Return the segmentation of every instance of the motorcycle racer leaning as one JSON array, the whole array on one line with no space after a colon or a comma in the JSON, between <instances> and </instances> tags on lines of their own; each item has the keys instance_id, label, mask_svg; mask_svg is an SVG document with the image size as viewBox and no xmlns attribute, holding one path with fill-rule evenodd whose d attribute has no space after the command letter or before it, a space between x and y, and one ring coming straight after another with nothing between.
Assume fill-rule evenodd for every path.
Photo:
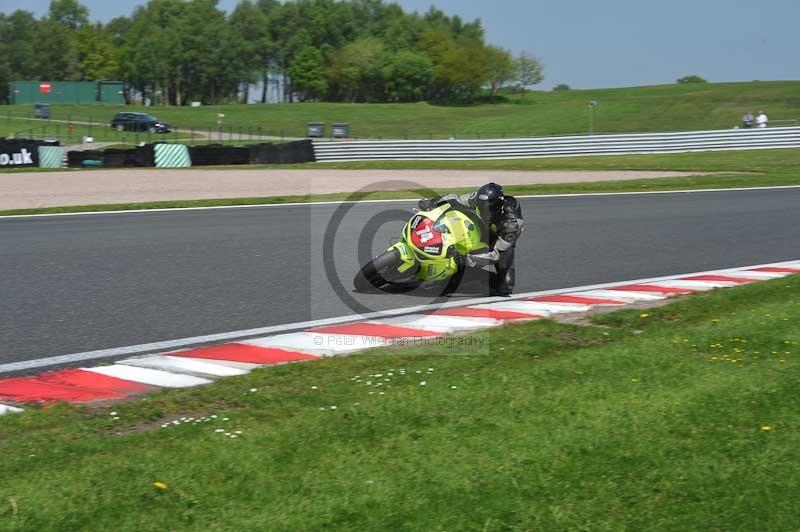
<instances>
[{"instance_id":1,"label":"motorcycle racer leaning","mask_svg":"<svg viewBox=\"0 0 800 532\"><path fill-rule=\"evenodd\" d=\"M443 203L455 203L462 207L475 211L491 230L490 251L474 252L463 258L463 265L472 268L481 268L492 265L496 268L496 276L491 283L492 292L497 295L511 295L515 282L514 253L516 243L524 228L524 222L519 202L512 196L504 194L501 186L493 182L481 186L477 191L466 194L448 194L433 198L420 200L418 205L421 210L428 211Z\"/></svg>"}]
</instances>

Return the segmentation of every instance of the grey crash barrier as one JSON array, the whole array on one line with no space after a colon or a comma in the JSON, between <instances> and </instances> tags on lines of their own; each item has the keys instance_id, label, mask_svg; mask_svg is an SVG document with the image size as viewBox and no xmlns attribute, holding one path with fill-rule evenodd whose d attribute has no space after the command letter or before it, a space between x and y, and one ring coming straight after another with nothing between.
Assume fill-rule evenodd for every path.
<instances>
[{"instance_id":1,"label":"grey crash barrier","mask_svg":"<svg viewBox=\"0 0 800 532\"><path fill-rule=\"evenodd\" d=\"M481 140L433 140L347 141L343 142L315 140L313 144L315 156L318 161L413 160L460 160L513 159L545 157L648 154L800 147L800 127L782 127L778 128L721 130L710 131L642 134L624 134Z\"/></svg>"}]
</instances>

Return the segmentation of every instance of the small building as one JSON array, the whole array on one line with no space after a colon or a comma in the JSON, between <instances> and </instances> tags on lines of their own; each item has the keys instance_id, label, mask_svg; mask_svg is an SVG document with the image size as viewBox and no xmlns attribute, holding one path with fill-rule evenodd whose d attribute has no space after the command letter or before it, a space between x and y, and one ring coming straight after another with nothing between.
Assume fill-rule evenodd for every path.
<instances>
[{"instance_id":1,"label":"small building","mask_svg":"<svg viewBox=\"0 0 800 532\"><path fill-rule=\"evenodd\" d=\"M9 84L8 102L12 104L124 104L123 82L119 81L59 81L55 82L39 81L16 81Z\"/></svg>"}]
</instances>

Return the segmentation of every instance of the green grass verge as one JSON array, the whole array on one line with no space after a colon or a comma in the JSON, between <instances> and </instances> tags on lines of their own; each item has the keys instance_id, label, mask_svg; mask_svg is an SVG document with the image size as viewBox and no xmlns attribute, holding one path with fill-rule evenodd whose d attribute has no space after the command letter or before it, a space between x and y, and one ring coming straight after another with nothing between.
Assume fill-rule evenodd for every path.
<instances>
[{"instance_id":1,"label":"green grass verge","mask_svg":"<svg viewBox=\"0 0 800 532\"><path fill-rule=\"evenodd\" d=\"M65 145L82 143L83 137L92 137L96 143L114 142L126 146L134 145L140 142L151 142L167 140L171 141L177 138L188 138L190 133L177 132L165 135L148 134L147 132L119 132L105 124L99 125L74 124L70 129L66 123L52 122L45 120L11 118L7 115L3 115L0 108L0 137L34 138L39 139L58 139Z\"/></svg>"},{"instance_id":2,"label":"green grass verge","mask_svg":"<svg viewBox=\"0 0 800 532\"><path fill-rule=\"evenodd\" d=\"M0 417L0 530L36 531L301 530L794 530L800 517L796 496L799 484L800 411L798 349L800 341L800 275L734 289L691 296L662 308L623 311L596 318L605 328L564 325L548 321L506 327L471 337L476 345L393 348L366 355L264 369L197 389L164 391L110 406L62 406ZM162 422L216 415L211 422L186 422L161 428Z\"/></svg>"},{"instance_id":3,"label":"green grass verge","mask_svg":"<svg viewBox=\"0 0 800 532\"><path fill-rule=\"evenodd\" d=\"M308 121L350 122L353 136L361 138L462 138L573 134L586 134L588 123L588 100L596 100L600 104L595 113L595 131L603 133L701 130L706 129L727 129L738 125L745 111L765 110L772 121L800 118L800 81L692 84L554 92L535 91L502 105L439 106L426 103L410 104L343 104L321 103L258 105L234 105L199 107L137 108L133 106L53 105L53 119L108 123L116 112L138 110L147 112L184 130L216 128L217 113L225 114L224 126L232 130L302 138ZM33 113L33 105L0 107L0 116L30 117Z\"/></svg>"}]
</instances>

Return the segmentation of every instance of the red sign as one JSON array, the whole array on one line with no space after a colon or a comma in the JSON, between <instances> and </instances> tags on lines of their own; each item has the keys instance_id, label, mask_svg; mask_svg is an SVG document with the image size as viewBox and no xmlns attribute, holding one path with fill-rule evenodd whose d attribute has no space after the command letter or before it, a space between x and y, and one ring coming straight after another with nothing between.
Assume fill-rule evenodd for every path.
<instances>
[{"instance_id":1,"label":"red sign","mask_svg":"<svg viewBox=\"0 0 800 532\"><path fill-rule=\"evenodd\" d=\"M44 82L40 83L40 93L45 94L50 94L52 90L52 85L48 82Z\"/></svg>"}]
</instances>

